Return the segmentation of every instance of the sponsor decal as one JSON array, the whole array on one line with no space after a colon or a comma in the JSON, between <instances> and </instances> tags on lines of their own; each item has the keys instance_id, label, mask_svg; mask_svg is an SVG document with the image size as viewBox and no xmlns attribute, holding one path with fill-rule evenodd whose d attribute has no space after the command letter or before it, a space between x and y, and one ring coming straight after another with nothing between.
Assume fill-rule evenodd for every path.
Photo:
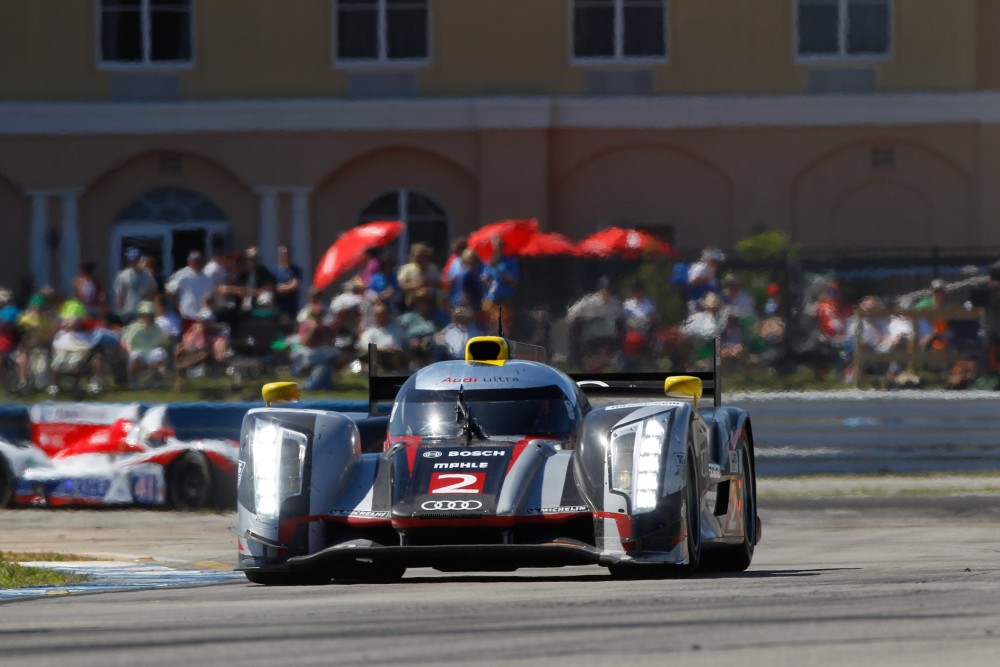
<instances>
[{"instance_id":1,"label":"sponsor decal","mask_svg":"<svg viewBox=\"0 0 1000 667\"><path fill-rule=\"evenodd\" d=\"M237 484L239 485L242 479L243 472L245 465L245 461L239 459L238 463L237 480Z\"/></svg>"},{"instance_id":2,"label":"sponsor decal","mask_svg":"<svg viewBox=\"0 0 1000 667\"><path fill-rule=\"evenodd\" d=\"M419 506L426 511L473 511L481 509L483 505L479 500L440 500L438 501L426 501Z\"/></svg>"},{"instance_id":3,"label":"sponsor decal","mask_svg":"<svg viewBox=\"0 0 1000 667\"><path fill-rule=\"evenodd\" d=\"M435 450L427 451L423 452L423 457L428 458L438 458L442 456L442 452Z\"/></svg>"},{"instance_id":4,"label":"sponsor decal","mask_svg":"<svg viewBox=\"0 0 1000 667\"><path fill-rule=\"evenodd\" d=\"M386 511L351 510L331 510L330 514L336 516L366 518L377 518L381 519L389 517L389 513Z\"/></svg>"},{"instance_id":5,"label":"sponsor decal","mask_svg":"<svg viewBox=\"0 0 1000 667\"><path fill-rule=\"evenodd\" d=\"M686 463L686 454L681 453L674 454L676 466L675 474L679 476L683 473Z\"/></svg>"},{"instance_id":6,"label":"sponsor decal","mask_svg":"<svg viewBox=\"0 0 1000 667\"><path fill-rule=\"evenodd\" d=\"M428 492L432 494L482 494L484 488L486 472L479 473L432 473L429 486Z\"/></svg>"},{"instance_id":7,"label":"sponsor decal","mask_svg":"<svg viewBox=\"0 0 1000 667\"><path fill-rule=\"evenodd\" d=\"M521 382L519 377L507 375L500 375L496 376L470 377L456 377L458 378L446 377L441 380L442 384L456 383L465 384L474 384L479 382L486 383L504 383Z\"/></svg>"},{"instance_id":8,"label":"sponsor decal","mask_svg":"<svg viewBox=\"0 0 1000 667\"><path fill-rule=\"evenodd\" d=\"M630 409L645 408L657 406L681 406L685 403L678 401L649 401L651 402L615 404L604 406L606 410Z\"/></svg>"},{"instance_id":9,"label":"sponsor decal","mask_svg":"<svg viewBox=\"0 0 1000 667\"><path fill-rule=\"evenodd\" d=\"M448 457L490 457L503 456L507 453L506 450L478 450L464 449L462 450L452 450L448 452Z\"/></svg>"},{"instance_id":10,"label":"sponsor decal","mask_svg":"<svg viewBox=\"0 0 1000 667\"><path fill-rule=\"evenodd\" d=\"M561 506L563 507L533 508L527 509L527 514L531 515L548 514L556 514L578 512L585 512L589 509L585 506Z\"/></svg>"},{"instance_id":11,"label":"sponsor decal","mask_svg":"<svg viewBox=\"0 0 1000 667\"><path fill-rule=\"evenodd\" d=\"M742 460L739 451L729 451L729 469L731 473L742 474Z\"/></svg>"},{"instance_id":12,"label":"sponsor decal","mask_svg":"<svg viewBox=\"0 0 1000 667\"><path fill-rule=\"evenodd\" d=\"M712 479L722 479L722 468L719 464L713 463L707 463L707 476Z\"/></svg>"},{"instance_id":13,"label":"sponsor decal","mask_svg":"<svg viewBox=\"0 0 1000 667\"><path fill-rule=\"evenodd\" d=\"M460 462L446 462L434 463L433 468L436 469L484 469L488 467L489 463L485 461L472 462L468 461L462 461Z\"/></svg>"}]
</instances>

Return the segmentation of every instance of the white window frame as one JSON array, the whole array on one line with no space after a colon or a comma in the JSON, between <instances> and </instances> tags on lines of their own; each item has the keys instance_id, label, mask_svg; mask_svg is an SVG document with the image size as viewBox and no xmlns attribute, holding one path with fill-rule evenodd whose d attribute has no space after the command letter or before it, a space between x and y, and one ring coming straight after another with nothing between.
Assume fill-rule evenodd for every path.
<instances>
[{"instance_id":1,"label":"white window frame","mask_svg":"<svg viewBox=\"0 0 1000 667\"><path fill-rule=\"evenodd\" d=\"M427 0L426 40L427 46L427 56L420 58L389 59L388 52L387 6L386 0L369 0L376 5L377 17L377 25L378 55L373 59L340 59L338 55L339 45L338 40L339 0L331 0L332 9L331 16L332 25L331 38L332 52L331 57L334 69L418 69L430 66L432 61L433 10L433 2Z\"/></svg>"},{"instance_id":2,"label":"white window frame","mask_svg":"<svg viewBox=\"0 0 1000 667\"><path fill-rule=\"evenodd\" d=\"M152 36L151 31L151 7L150 0L140 0L141 25L142 33L142 61L135 62L121 61L104 61L103 56L103 18L104 10L102 0L96 0L95 29L96 41L95 56L98 69L112 71L117 70L132 71L137 70L168 71L189 70L194 68L197 56L196 24L196 0L190 0L189 18L191 49L191 56L189 60L167 61L151 61Z\"/></svg>"},{"instance_id":3,"label":"white window frame","mask_svg":"<svg viewBox=\"0 0 1000 667\"><path fill-rule=\"evenodd\" d=\"M212 257L212 240L214 236L228 236L232 230L232 224L226 221L210 220L193 220L181 222L163 223L123 219L116 222L112 231L109 248L109 270L112 281L121 269L122 243L125 238L151 238L160 240L163 254L160 267L164 277L167 278L180 267L173 266L173 231L191 231L204 230L206 234L205 247L201 249L205 257Z\"/></svg>"},{"instance_id":4,"label":"white window frame","mask_svg":"<svg viewBox=\"0 0 1000 667\"><path fill-rule=\"evenodd\" d=\"M568 44L569 48L569 58L572 65L631 64L661 64L668 63L671 49L670 20L670 11L669 0L661 0L663 8L663 16L664 54L660 56L629 56L624 54L624 0L613 0L615 13L614 39L615 43L615 54L611 56L575 56L575 32L576 0L567 0L569 8L568 14L569 32Z\"/></svg>"},{"instance_id":5,"label":"white window frame","mask_svg":"<svg viewBox=\"0 0 1000 667\"><path fill-rule=\"evenodd\" d=\"M801 0L793 0L793 15L794 35L792 44L793 58L796 63L835 62L883 62L892 60L894 52L895 40L895 23L894 0L886 0L888 7L888 38L886 52L881 54L851 54L847 53L848 6L851 0L837 0L838 16L838 49L836 53L820 54L803 54L799 52L800 35L799 30L799 8Z\"/></svg>"}]
</instances>

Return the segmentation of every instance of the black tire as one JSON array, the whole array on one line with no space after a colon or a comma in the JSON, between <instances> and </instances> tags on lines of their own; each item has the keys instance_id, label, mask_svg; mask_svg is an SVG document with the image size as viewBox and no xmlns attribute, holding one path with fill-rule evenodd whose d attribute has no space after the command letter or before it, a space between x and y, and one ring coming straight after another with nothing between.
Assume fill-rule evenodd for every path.
<instances>
[{"instance_id":1,"label":"black tire","mask_svg":"<svg viewBox=\"0 0 1000 667\"><path fill-rule=\"evenodd\" d=\"M212 477L208 461L202 454L195 452L188 452L175 461L170 470L168 485L168 495L170 503L176 511L197 511L209 505L213 499L212 490Z\"/></svg>"},{"instance_id":2,"label":"black tire","mask_svg":"<svg viewBox=\"0 0 1000 667\"><path fill-rule=\"evenodd\" d=\"M293 586L322 585L330 582L330 575L316 572L273 572L254 570L248 570L244 573L249 582L269 586Z\"/></svg>"},{"instance_id":3,"label":"black tire","mask_svg":"<svg viewBox=\"0 0 1000 667\"><path fill-rule=\"evenodd\" d=\"M15 481L12 469L4 456L0 455L0 508L4 508L9 506L13 493Z\"/></svg>"},{"instance_id":4,"label":"black tire","mask_svg":"<svg viewBox=\"0 0 1000 667\"><path fill-rule=\"evenodd\" d=\"M753 558L756 536L756 503L753 471L745 445L741 451L741 464L744 472L739 491L739 500L742 504L744 539L740 544L719 546L705 551L702 561L702 570L713 572L742 572L748 568Z\"/></svg>"},{"instance_id":5,"label":"black tire","mask_svg":"<svg viewBox=\"0 0 1000 667\"><path fill-rule=\"evenodd\" d=\"M702 553L700 500L701 496L700 481L697 469L697 460L692 449L687 451L687 461L686 470L687 478L685 504L685 512L686 536L688 555L688 564L675 567L678 576L689 576L695 574L700 568Z\"/></svg>"}]
</instances>

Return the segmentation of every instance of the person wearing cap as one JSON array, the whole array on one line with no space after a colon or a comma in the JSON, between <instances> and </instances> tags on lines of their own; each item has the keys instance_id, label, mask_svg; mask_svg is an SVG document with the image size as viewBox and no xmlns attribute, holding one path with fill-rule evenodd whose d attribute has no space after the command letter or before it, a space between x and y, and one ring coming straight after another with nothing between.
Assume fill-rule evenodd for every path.
<instances>
[{"instance_id":1,"label":"person wearing cap","mask_svg":"<svg viewBox=\"0 0 1000 667\"><path fill-rule=\"evenodd\" d=\"M722 298L714 292L708 292L698 302L697 310L689 315L680 326L680 332L686 337L703 341L710 340L720 335L726 325L726 314Z\"/></svg>"},{"instance_id":2,"label":"person wearing cap","mask_svg":"<svg viewBox=\"0 0 1000 667\"><path fill-rule=\"evenodd\" d=\"M112 287L114 303L114 310L124 322L129 322L135 318L138 306L141 301L151 299L158 290L158 286L154 275L139 263L142 258L139 248L133 247L128 247L124 254L126 265L116 276Z\"/></svg>"},{"instance_id":3,"label":"person wearing cap","mask_svg":"<svg viewBox=\"0 0 1000 667\"><path fill-rule=\"evenodd\" d=\"M138 377L141 372L148 369L156 376L162 378L166 372L168 338L161 328L155 323L156 311L153 301L142 301L138 307L137 320L127 326L122 333L121 343L128 357L128 373L130 388L135 389L139 387Z\"/></svg>"},{"instance_id":4,"label":"person wearing cap","mask_svg":"<svg viewBox=\"0 0 1000 667\"><path fill-rule=\"evenodd\" d=\"M187 265L177 271L171 276L166 285L166 292L174 298L177 305L177 309L182 319L184 331L190 327L191 323L197 318L205 303L207 297L213 294L214 286L212 278L204 273L204 259L202 253L198 250L191 250L187 257Z\"/></svg>"}]
</instances>

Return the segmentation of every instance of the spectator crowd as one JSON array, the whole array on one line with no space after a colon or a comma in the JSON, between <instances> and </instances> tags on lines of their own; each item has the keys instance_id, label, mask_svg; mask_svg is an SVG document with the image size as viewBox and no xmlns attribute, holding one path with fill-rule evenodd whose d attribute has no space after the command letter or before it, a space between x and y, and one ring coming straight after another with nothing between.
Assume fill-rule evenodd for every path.
<instances>
[{"instance_id":1,"label":"spectator crowd","mask_svg":"<svg viewBox=\"0 0 1000 667\"><path fill-rule=\"evenodd\" d=\"M937 279L916 298L889 303L870 295L853 304L844 299L837 280L826 280L800 304L787 303L781 286L773 281L751 295L735 272L722 270L727 258L718 248L708 248L690 265L677 262L673 275L662 277L687 312L680 319L663 317L640 280L613 281L602 276L563 313L518 311L519 264L497 236L484 259L461 238L454 243L448 260L438 268L430 247L416 242L408 250L407 261L397 268L394 251L369 250L356 272L344 279L333 298L303 284L303 271L292 263L288 246L278 246L276 267L265 267L255 247L232 253L215 250L207 261L199 250L189 252L186 265L169 276L159 277L155 261L134 247L125 250L123 267L107 290L100 282L94 262L83 262L67 296L45 286L18 304L10 290L0 288L0 350L4 387L12 393L79 391L102 392L108 385L184 389L193 377L271 371L285 367L312 389L333 389L339 373L364 371L370 344L377 345L376 372L402 375L437 360L462 357L467 339L502 326L505 331L552 348L554 320L566 322L561 365L593 371L697 369L711 364L717 338L723 364L764 367L773 370L806 365L848 380L859 371L854 357L859 348L884 353L902 348L960 352L967 363L952 368L948 386L965 387L981 374L1000 375L1000 268L978 283L970 296ZM948 307L981 307L983 317L969 325L969 318L944 316ZM903 378L909 370L897 360L878 370L890 377ZM914 311L928 310L928 317L913 317Z\"/></svg>"}]
</instances>

